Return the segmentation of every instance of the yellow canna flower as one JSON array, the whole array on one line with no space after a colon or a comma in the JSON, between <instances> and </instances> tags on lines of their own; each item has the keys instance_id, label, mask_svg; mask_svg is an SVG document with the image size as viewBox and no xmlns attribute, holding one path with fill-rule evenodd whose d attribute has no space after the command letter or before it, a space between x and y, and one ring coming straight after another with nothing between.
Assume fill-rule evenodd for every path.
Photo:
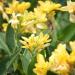
<instances>
[{"instance_id":1,"label":"yellow canna flower","mask_svg":"<svg viewBox=\"0 0 75 75\"><path fill-rule=\"evenodd\" d=\"M6 8L6 13L8 14L12 14L13 12L14 11L10 8Z\"/></svg>"},{"instance_id":2,"label":"yellow canna flower","mask_svg":"<svg viewBox=\"0 0 75 75\"><path fill-rule=\"evenodd\" d=\"M55 72L60 75L68 75L70 68L70 67L67 61L68 61L69 57L69 54L67 53L65 45L61 44L59 44L57 48L56 50L55 48L55 50L52 54L49 59L49 66L51 71Z\"/></svg>"},{"instance_id":3,"label":"yellow canna flower","mask_svg":"<svg viewBox=\"0 0 75 75\"><path fill-rule=\"evenodd\" d=\"M31 12L25 11L23 15L22 14L23 21L30 21L35 19L35 17L34 12L30 11ZM26 18L25 19L25 17L26 17Z\"/></svg>"},{"instance_id":4,"label":"yellow canna flower","mask_svg":"<svg viewBox=\"0 0 75 75\"><path fill-rule=\"evenodd\" d=\"M9 7L5 8L6 10L7 15L8 14L13 14L11 13L17 12L17 8L19 3L18 1L13 1L10 5L9 3Z\"/></svg>"},{"instance_id":5,"label":"yellow canna flower","mask_svg":"<svg viewBox=\"0 0 75 75\"><path fill-rule=\"evenodd\" d=\"M51 22L53 26L55 19L54 19L55 11L60 9L61 6L61 4L58 3L54 3L52 1L46 0L45 1L38 1L39 5L37 6L37 8L34 9L34 13L37 13L37 15L36 16L39 17L37 18L38 21L41 21L44 22L44 24L46 24L48 26L47 24L48 22ZM42 14L42 15L41 15ZM40 15L41 15L41 16Z\"/></svg>"},{"instance_id":6,"label":"yellow canna flower","mask_svg":"<svg viewBox=\"0 0 75 75\"><path fill-rule=\"evenodd\" d=\"M12 13L12 17L9 21L8 23L10 23L13 28L16 29L17 29L17 25L19 24L19 21L17 17L19 16L17 16L18 14L17 15L14 13Z\"/></svg>"},{"instance_id":7,"label":"yellow canna flower","mask_svg":"<svg viewBox=\"0 0 75 75\"><path fill-rule=\"evenodd\" d=\"M61 6L61 4L57 3L58 4L51 2L53 1L46 1L44 2L42 1L37 2L41 5L37 7L39 8L39 9L44 12L49 13L53 11L58 10Z\"/></svg>"},{"instance_id":8,"label":"yellow canna flower","mask_svg":"<svg viewBox=\"0 0 75 75\"><path fill-rule=\"evenodd\" d=\"M30 7L30 3L29 2L25 2L19 3L19 1L13 1L12 4L9 4L9 7L5 8L6 10L7 15L8 14L17 13L24 13L24 11Z\"/></svg>"},{"instance_id":9,"label":"yellow canna flower","mask_svg":"<svg viewBox=\"0 0 75 75\"><path fill-rule=\"evenodd\" d=\"M51 39L49 39L49 35L47 34L43 35L45 34L41 33L37 36L36 37L33 33L29 38L23 37L21 38L24 39L19 41L23 44L22 48L26 48L30 50L31 52L33 49L36 50L38 52L42 50L40 49L42 49L50 45L51 44L47 43L51 41Z\"/></svg>"},{"instance_id":10,"label":"yellow canna flower","mask_svg":"<svg viewBox=\"0 0 75 75\"><path fill-rule=\"evenodd\" d=\"M71 13L75 12L75 2L69 1L67 1L67 6L65 6L61 7L61 10L64 11L69 11L69 13Z\"/></svg>"},{"instance_id":11,"label":"yellow canna flower","mask_svg":"<svg viewBox=\"0 0 75 75\"><path fill-rule=\"evenodd\" d=\"M49 69L54 72L60 75L69 75L70 72L73 68L75 61L75 40L74 42L70 42L70 46L71 46L72 51L69 55L68 52L66 50L66 45L60 44L58 45L57 50L56 48L54 52L52 52L52 54L49 58Z\"/></svg>"},{"instance_id":12,"label":"yellow canna flower","mask_svg":"<svg viewBox=\"0 0 75 75\"><path fill-rule=\"evenodd\" d=\"M18 5L17 11L21 13L22 13L27 9L30 7L30 3L28 2L22 2L22 3Z\"/></svg>"},{"instance_id":13,"label":"yellow canna flower","mask_svg":"<svg viewBox=\"0 0 75 75\"><path fill-rule=\"evenodd\" d=\"M70 14L70 21L74 23L75 23L75 14L74 16L75 12L75 2L69 1L67 1L67 6L64 6L59 9L62 11L68 11Z\"/></svg>"},{"instance_id":14,"label":"yellow canna flower","mask_svg":"<svg viewBox=\"0 0 75 75\"><path fill-rule=\"evenodd\" d=\"M46 61L45 60L42 54L38 54L37 57L37 63L35 65L35 69L34 67L33 72L37 75L47 75L47 72L49 68L48 66L48 62Z\"/></svg>"},{"instance_id":15,"label":"yellow canna flower","mask_svg":"<svg viewBox=\"0 0 75 75\"><path fill-rule=\"evenodd\" d=\"M29 32L36 33L38 29L47 29L46 20L47 22L46 14L43 13L37 10L34 10L34 12L31 12L25 11L23 15L22 13L21 20L21 32L25 33L23 32Z\"/></svg>"},{"instance_id":16,"label":"yellow canna flower","mask_svg":"<svg viewBox=\"0 0 75 75\"><path fill-rule=\"evenodd\" d=\"M66 50L66 45L64 44L59 44L55 50L54 49L54 53L53 51L52 54L49 58L49 62L45 61L43 55L39 54L37 56L37 63L35 64L35 68L33 70L36 75L47 75L47 71L49 70L54 72L58 74L59 75L69 75L70 71L74 68L75 58L75 40L74 42L70 42L70 46L71 46L72 51L69 55L68 52Z\"/></svg>"},{"instance_id":17,"label":"yellow canna flower","mask_svg":"<svg viewBox=\"0 0 75 75\"><path fill-rule=\"evenodd\" d=\"M70 42L70 44L72 51L70 54L70 59L69 60L71 64L74 64L75 62L75 40L74 42Z\"/></svg>"},{"instance_id":18,"label":"yellow canna flower","mask_svg":"<svg viewBox=\"0 0 75 75\"><path fill-rule=\"evenodd\" d=\"M58 9L62 6L58 3L59 4L54 3L51 1L47 1L49 0L45 1L38 1L39 5L35 8L34 9L34 14L36 18L36 22L45 22L43 23L47 22L48 18L47 20L48 15L52 20L52 17L54 17L55 13L54 11L57 10L60 10Z\"/></svg>"},{"instance_id":19,"label":"yellow canna flower","mask_svg":"<svg viewBox=\"0 0 75 75\"><path fill-rule=\"evenodd\" d=\"M34 14L36 18L36 22L38 23L39 21L40 23L48 21L47 20L46 13L41 12L38 8L35 8L34 10Z\"/></svg>"},{"instance_id":20,"label":"yellow canna flower","mask_svg":"<svg viewBox=\"0 0 75 75\"><path fill-rule=\"evenodd\" d=\"M15 29L17 29L17 25L19 24L19 20L17 18L18 13L16 16L15 13L12 14L12 19L9 20L8 16L5 14L4 17L7 18L8 23L3 23L2 27L3 25L3 30L6 31L8 24L12 23L11 24L11 26Z\"/></svg>"}]
</instances>

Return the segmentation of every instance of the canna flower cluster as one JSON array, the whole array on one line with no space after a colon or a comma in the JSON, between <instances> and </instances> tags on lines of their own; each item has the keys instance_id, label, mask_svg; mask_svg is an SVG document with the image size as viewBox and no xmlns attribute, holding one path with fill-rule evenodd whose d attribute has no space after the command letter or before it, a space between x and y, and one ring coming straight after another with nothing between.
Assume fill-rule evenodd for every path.
<instances>
[{"instance_id":1,"label":"canna flower cluster","mask_svg":"<svg viewBox=\"0 0 75 75\"><path fill-rule=\"evenodd\" d=\"M32 8L30 2L23 2L26 0L12 0L9 4L9 1L7 0L2 1L4 0L0 1L0 33L1 31L0 35L2 35L1 39L4 38L5 40L2 44L2 39L1 42L1 46L3 46L0 49L5 51L7 49L2 48L3 47L9 48L7 50L8 53L8 50L11 55L11 50L10 52L11 46L15 47L13 54L14 52L15 54L15 50L21 48L18 46L22 46L20 47L30 51L30 54L28 51L28 54L24 56L25 59L28 61L26 62L24 61L23 60L23 56L22 58L21 56L19 60L22 59L21 62L21 64L18 68L16 65L16 67L13 65L19 64L18 61L13 64L12 69L14 70L14 75L20 66L22 66L23 70L25 68L25 69L27 68L26 72L21 71L19 70L22 74L25 73L26 73L30 72L27 70L31 70L28 68L32 66L30 65L33 64L34 54L37 58L37 62L35 63L35 67L33 68L33 72L37 75L47 75L48 71L54 72L55 73L59 75L69 75L69 73L73 70L71 69L75 69L75 41L69 43L69 44L71 51L69 54L67 51L66 44L58 44L57 48L52 52L51 56L49 56L49 58L42 56L43 52L42 50L49 48L51 40L48 34L43 34L42 31L45 31L50 30L50 33L53 40L51 44L51 48L52 46L53 48L56 43L54 45L54 42L58 42L63 38L66 42L67 36L65 40L65 38L62 37L64 37L66 33L64 35L64 30L66 30L68 28L67 32L72 30L73 26L73 24L71 28L70 29L69 25L65 23L65 26L60 25L62 24L60 23L68 22L65 17L62 17L60 21L60 17L62 13L59 13L57 12L62 11L68 11L68 12L70 15L70 21L74 23L71 24L75 23L75 2L69 1L67 1L67 5L63 6L59 3L55 3L51 0L37 0L37 4L35 8L35 5L33 9L31 12L30 7ZM71 40L72 37L74 37L74 31L72 35L71 34L73 32L70 32L70 34L68 33L68 36L71 36L67 39ZM19 55L22 56L25 54L25 50L21 51L19 49L20 53ZM27 34L32 34L28 37L23 36L21 37L21 35L28 33ZM24 63L27 63L26 67L24 65L24 67L23 68ZM11 30L9 26L10 25L12 26ZM1 52L5 54L7 55L6 52ZM9 37L10 36L13 38L8 39ZM13 42L10 46L11 41L13 41ZM62 27L64 28L62 30L61 26ZM62 32L62 36L60 35ZM46 56L46 52L45 50L45 54ZM8 70L7 74L9 72ZM53 35L51 34L54 33ZM55 20L56 18L56 22ZM18 38L20 37L22 38ZM20 41L18 40L20 39ZM16 44L15 42L16 40ZM28 74L24 74L26 75ZM61 21L62 20L64 21ZM58 23L60 24L57 24ZM53 28L50 28L51 27ZM51 29L48 29L49 28ZM39 33L40 32L42 33Z\"/></svg>"},{"instance_id":2,"label":"canna flower cluster","mask_svg":"<svg viewBox=\"0 0 75 75\"><path fill-rule=\"evenodd\" d=\"M32 32L32 33L36 33L38 31L38 29L47 29L48 27L47 26L48 17L47 16L49 16L50 19L52 19L54 16L55 15L55 10L58 10L60 8L61 5L60 4L55 4L56 3L50 2L50 1L45 1L44 3L43 1L38 1L38 3L39 5L36 8L34 8L34 11L30 11L28 12L28 10L26 10L24 11L24 14L21 14L21 16L19 17L19 22L20 22L20 32L24 33L24 32ZM42 8L44 8L42 9ZM44 6L43 5L44 5ZM49 15L48 14L49 14Z\"/></svg>"},{"instance_id":3,"label":"canna flower cluster","mask_svg":"<svg viewBox=\"0 0 75 75\"><path fill-rule=\"evenodd\" d=\"M43 55L39 55L39 58L37 54L37 63L35 64L35 68L33 70L35 74L36 72L36 75L47 75L47 71L52 71L58 74L59 75L69 75L69 74L71 70L71 68L72 70L75 62L75 40L74 42L70 42L70 47L71 45L72 52L69 54L66 49L66 45L64 44L59 44L56 49L51 53L53 54L49 57L49 61L45 61ZM41 61L41 63L39 62ZM40 61L39 60L40 58ZM41 65L41 66L40 67L40 65Z\"/></svg>"},{"instance_id":4,"label":"canna flower cluster","mask_svg":"<svg viewBox=\"0 0 75 75\"><path fill-rule=\"evenodd\" d=\"M42 12L40 12L36 10L37 11L32 12L31 10L31 12L25 11L23 15L22 14L20 18L21 22L20 21L21 25L20 24L21 28L20 30L22 33L26 32L30 32L35 33L39 30L37 29L47 29L46 20L47 22L46 14L42 14ZM26 18L25 19L25 17L26 17Z\"/></svg>"},{"instance_id":5,"label":"canna flower cluster","mask_svg":"<svg viewBox=\"0 0 75 75\"><path fill-rule=\"evenodd\" d=\"M23 37L21 38L24 39L19 41L22 43L22 46L23 44L22 48L26 48L30 50L32 52L34 50L36 50L38 52L42 51L40 50L50 45L49 43L51 40L50 38L49 40L49 35L47 34L43 35L45 34L41 33L37 36L36 37L33 33L29 38Z\"/></svg>"},{"instance_id":6,"label":"canna flower cluster","mask_svg":"<svg viewBox=\"0 0 75 75\"><path fill-rule=\"evenodd\" d=\"M19 29L20 34L21 33L30 32L35 33L39 30L44 29L48 29L48 26L47 23L49 19L51 23L52 21L53 23L55 12L55 11L60 9L61 5L62 4L56 3L51 2L53 1L38 1L38 3L37 7L34 8L34 11L30 11L26 10L30 7L30 3L28 2L23 2L19 3L19 1L14 0L16 1L12 0L14 1L10 4L9 3L9 7L5 7L5 11L7 14L11 14L11 16L8 22L8 24L11 23L12 27L15 29ZM5 27L7 26L2 26Z\"/></svg>"}]
</instances>

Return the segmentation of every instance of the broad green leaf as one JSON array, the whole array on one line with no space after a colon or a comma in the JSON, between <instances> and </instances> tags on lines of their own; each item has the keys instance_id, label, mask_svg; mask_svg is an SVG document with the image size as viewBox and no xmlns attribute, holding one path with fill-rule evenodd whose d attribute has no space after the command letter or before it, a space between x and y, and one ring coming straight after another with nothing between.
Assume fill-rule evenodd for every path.
<instances>
[{"instance_id":1,"label":"broad green leaf","mask_svg":"<svg viewBox=\"0 0 75 75\"><path fill-rule=\"evenodd\" d=\"M4 32L0 32L0 37L5 43L5 33Z\"/></svg>"},{"instance_id":2,"label":"broad green leaf","mask_svg":"<svg viewBox=\"0 0 75 75\"><path fill-rule=\"evenodd\" d=\"M62 34L60 34L61 36L60 40L64 41L62 42L67 42L71 40L72 40L72 38L75 34L75 24L71 23L69 26L64 29Z\"/></svg>"},{"instance_id":3,"label":"broad green leaf","mask_svg":"<svg viewBox=\"0 0 75 75\"><path fill-rule=\"evenodd\" d=\"M27 50L25 50L23 54L22 56L21 54L21 60L24 73L27 75L28 67L31 61L31 57L32 57L30 52Z\"/></svg>"},{"instance_id":4,"label":"broad green leaf","mask_svg":"<svg viewBox=\"0 0 75 75\"><path fill-rule=\"evenodd\" d=\"M7 68L6 67L9 61L9 57L4 58L2 61L1 59L0 66L0 75L6 75L6 72Z\"/></svg>"},{"instance_id":5,"label":"broad green leaf","mask_svg":"<svg viewBox=\"0 0 75 75\"><path fill-rule=\"evenodd\" d=\"M70 23L69 18L69 13L67 12L58 12L56 16L56 20L58 24L57 27L57 28L59 31L57 32L60 32L60 29L62 32L62 29L66 28L69 24Z\"/></svg>"},{"instance_id":6,"label":"broad green leaf","mask_svg":"<svg viewBox=\"0 0 75 75\"><path fill-rule=\"evenodd\" d=\"M9 49L5 42L4 38L5 38L4 34L0 33L0 49L4 50L4 51L10 55L11 54Z\"/></svg>"},{"instance_id":7,"label":"broad green leaf","mask_svg":"<svg viewBox=\"0 0 75 75\"><path fill-rule=\"evenodd\" d=\"M15 48L15 34L14 29L10 26L12 25L8 25L6 33L6 43L11 51L12 53Z\"/></svg>"},{"instance_id":8,"label":"broad green leaf","mask_svg":"<svg viewBox=\"0 0 75 75\"><path fill-rule=\"evenodd\" d=\"M57 15L57 16L56 20L58 24L56 28L57 33L58 41L68 42L68 41L72 40L72 39L75 34L75 24L71 23L70 24L69 17L69 13L67 12L59 12Z\"/></svg>"},{"instance_id":9,"label":"broad green leaf","mask_svg":"<svg viewBox=\"0 0 75 75\"><path fill-rule=\"evenodd\" d=\"M0 75L7 75L5 74L9 71L8 70L12 65L14 61L15 61L19 54L21 50L22 49L18 50L10 56L8 56L0 62Z\"/></svg>"},{"instance_id":10,"label":"broad green leaf","mask_svg":"<svg viewBox=\"0 0 75 75\"><path fill-rule=\"evenodd\" d=\"M33 68L34 70L36 60L35 59L37 58L33 57L28 67L28 71L27 75L37 75L33 72Z\"/></svg>"}]
</instances>

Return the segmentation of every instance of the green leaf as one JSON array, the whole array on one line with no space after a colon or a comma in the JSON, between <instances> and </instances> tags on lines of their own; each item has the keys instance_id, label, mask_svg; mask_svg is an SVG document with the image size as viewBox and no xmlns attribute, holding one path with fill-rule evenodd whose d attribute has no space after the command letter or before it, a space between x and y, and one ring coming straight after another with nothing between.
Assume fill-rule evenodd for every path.
<instances>
[{"instance_id":1,"label":"green leaf","mask_svg":"<svg viewBox=\"0 0 75 75\"><path fill-rule=\"evenodd\" d=\"M58 12L56 16L56 20L58 24L57 26L58 30L60 30L62 31L62 29L66 28L69 24L70 23L69 18L69 13L67 12ZM59 32L61 31L59 31L57 31Z\"/></svg>"},{"instance_id":2,"label":"green leaf","mask_svg":"<svg viewBox=\"0 0 75 75\"><path fill-rule=\"evenodd\" d=\"M10 55L11 54L9 49L5 42L5 37L3 33L0 33L0 49L3 50Z\"/></svg>"},{"instance_id":3,"label":"green leaf","mask_svg":"<svg viewBox=\"0 0 75 75\"><path fill-rule=\"evenodd\" d=\"M2 61L1 59L0 66L0 75L5 75L6 73L7 67L6 69L7 64L9 61L9 57L4 58Z\"/></svg>"},{"instance_id":4,"label":"green leaf","mask_svg":"<svg viewBox=\"0 0 75 75\"><path fill-rule=\"evenodd\" d=\"M6 43L11 51L12 51L12 53L15 48L15 34L14 29L10 26L12 25L8 25L6 33Z\"/></svg>"},{"instance_id":5,"label":"green leaf","mask_svg":"<svg viewBox=\"0 0 75 75\"><path fill-rule=\"evenodd\" d=\"M34 70L36 60L35 59L37 58L33 57L28 67L28 71L27 75L37 75L33 72L33 68Z\"/></svg>"},{"instance_id":6,"label":"green leaf","mask_svg":"<svg viewBox=\"0 0 75 75\"><path fill-rule=\"evenodd\" d=\"M14 61L15 61L19 54L21 50L22 49L17 49L19 50L15 50L17 51L10 56L11 57L8 56L0 62L0 75L7 75L5 74L9 71L8 70L12 65Z\"/></svg>"},{"instance_id":7,"label":"green leaf","mask_svg":"<svg viewBox=\"0 0 75 75\"><path fill-rule=\"evenodd\" d=\"M68 41L72 40L73 36L74 38L75 32L75 24L74 23L70 23L69 18L69 13L67 12L59 12L56 16L56 20L58 24L56 28L58 39L58 41L68 42Z\"/></svg>"},{"instance_id":8,"label":"green leaf","mask_svg":"<svg viewBox=\"0 0 75 75\"><path fill-rule=\"evenodd\" d=\"M5 33L4 32L0 32L0 37L5 43Z\"/></svg>"},{"instance_id":9,"label":"green leaf","mask_svg":"<svg viewBox=\"0 0 75 75\"><path fill-rule=\"evenodd\" d=\"M27 50L25 50L23 54L22 56L21 54L21 60L24 73L27 75L28 67L31 61L31 57L32 57L30 52Z\"/></svg>"},{"instance_id":10,"label":"green leaf","mask_svg":"<svg viewBox=\"0 0 75 75\"><path fill-rule=\"evenodd\" d=\"M16 59L18 59L17 57L13 64L13 68L15 72L16 71L18 66L18 60Z\"/></svg>"},{"instance_id":11,"label":"green leaf","mask_svg":"<svg viewBox=\"0 0 75 75\"><path fill-rule=\"evenodd\" d=\"M64 29L62 35L61 33L61 38L60 38L62 41L67 42L71 40L72 40L72 38L75 34L75 24L72 23Z\"/></svg>"}]
</instances>

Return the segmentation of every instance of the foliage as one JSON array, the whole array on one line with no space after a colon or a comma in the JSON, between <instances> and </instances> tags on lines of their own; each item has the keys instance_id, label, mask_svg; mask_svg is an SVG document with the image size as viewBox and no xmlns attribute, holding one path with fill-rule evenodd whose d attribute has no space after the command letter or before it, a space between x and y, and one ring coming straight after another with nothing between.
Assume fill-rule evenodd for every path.
<instances>
[{"instance_id":1,"label":"foliage","mask_svg":"<svg viewBox=\"0 0 75 75\"><path fill-rule=\"evenodd\" d=\"M0 75L73 75L75 74L74 70L75 72L75 4L74 0L70 1L72 0L0 0Z\"/></svg>"}]
</instances>

